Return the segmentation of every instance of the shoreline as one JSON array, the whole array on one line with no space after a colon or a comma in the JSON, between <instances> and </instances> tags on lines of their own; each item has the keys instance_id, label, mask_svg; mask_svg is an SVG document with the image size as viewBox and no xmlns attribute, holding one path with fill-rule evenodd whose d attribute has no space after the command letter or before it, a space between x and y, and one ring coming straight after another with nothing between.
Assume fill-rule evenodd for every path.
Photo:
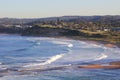
<instances>
[{"instance_id":1,"label":"shoreline","mask_svg":"<svg viewBox=\"0 0 120 80\"><path fill-rule=\"evenodd\" d=\"M78 40L88 42L95 44L99 44L97 45L101 44L107 47L113 48L117 47L120 48L120 43L116 44L118 43L112 43L107 41L97 40L91 40L91 39L79 36L30 36L33 37L43 37L56 38L65 39ZM18 34L14 34L4 33L0 33L0 36L6 36L13 35L18 36L22 36L24 35ZM29 35L28 37L30 37Z\"/></svg>"},{"instance_id":2,"label":"shoreline","mask_svg":"<svg viewBox=\"0 0 120 80\"><path fill-rule=\"evenodd\" d=\"M116 47L120 48L120 44L112 43L105 41L92 40L90 39L81 37L80 39L80 37L78 38L71 36L73 37L68 36L70 37L65 36L62 36L58 37L53 37L55 38L66 39L77 40L84 41L90 43L88 42L99 45L100 44L104 45L105 47L116 48Z\"/></svg>"}]
</instances>

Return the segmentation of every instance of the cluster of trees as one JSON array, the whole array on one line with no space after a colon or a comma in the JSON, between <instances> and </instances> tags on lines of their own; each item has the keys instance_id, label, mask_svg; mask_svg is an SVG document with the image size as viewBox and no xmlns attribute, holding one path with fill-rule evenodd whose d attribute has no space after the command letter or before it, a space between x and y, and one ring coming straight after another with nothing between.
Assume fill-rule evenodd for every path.
<instances>
[{"instance_id":1,"label":"cluster of trees","mask_svg":"<svg viewBox=\"0 0 120 80\"><path fill-rule=\"evenodd\" d=\"M50 25L63 28L71 29L75 29L79 30L80 29L94 31L98 30L111 29L120 27L120 16L64 16L66 17L53 18L41 20L38 20L36 21L28 24L36 25L34 24L43 25Z\"/></svg>"}]
</instances>

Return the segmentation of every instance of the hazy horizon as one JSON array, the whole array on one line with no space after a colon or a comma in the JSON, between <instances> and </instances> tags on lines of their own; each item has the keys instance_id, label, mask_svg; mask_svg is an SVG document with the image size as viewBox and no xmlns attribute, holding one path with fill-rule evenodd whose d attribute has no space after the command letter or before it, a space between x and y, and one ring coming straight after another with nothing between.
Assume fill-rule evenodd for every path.
<instances>
[{"instance_id":1,"label":"hazy horizon","mask_svg":"<svg viewBox=\"0 0 120 80\"><path fill-rule=\"evenodd\" d=\"M16 19L14 18L19 19L33 19L46 18L52 18L57 17L55 18L60 17L75 16L84 16L82 17L86 16L90 17L88 16L120 16L120 15L64 15L62 16L54 16L42 17L0 17L2 19L3 18L7 18Z\"/></svg>"},{"instance_id":2,"label":"hazy horizon","mask_svg":"<svg viewBox=\"0 0 120 80\"><path fill-rule=\"evenodd\" d=\"M93 1L89 0L90 1L86 0L48 0L50 1L46 0L42 1L44 0L1 0L0 3L0 18L7 18L5 17L10 18L42 18L53 17L70 16L94 16L98 15L102 16L109 15L120 15L120 4L119 6L120 0L91 0Z\"/></svg>"}]
</instances>

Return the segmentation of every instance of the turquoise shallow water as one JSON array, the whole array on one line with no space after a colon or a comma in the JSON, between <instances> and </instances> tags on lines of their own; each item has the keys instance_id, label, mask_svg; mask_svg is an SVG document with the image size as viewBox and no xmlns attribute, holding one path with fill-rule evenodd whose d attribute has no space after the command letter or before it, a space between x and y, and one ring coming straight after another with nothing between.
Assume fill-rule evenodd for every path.
<instances>
[{"instance_id":1,"label":"turquoise shallow water","mask_svg":"<svg viewBox=\"0 0 120 80\"><path fill-rule=\"evenodd\" d=\"M107 63L113 61L120 61L120 48L110 48L103 46L105 45L99 44L99 45L87 42L74 40L61 39L42 37L31 37L15 36L10 35L6 36L0 36L0 80L47 80L120 80L120 76L119 78L120 73L120 69L82 69L75 67L79 65L84 65L98 63Z\"/></svg>"}]
</instances>

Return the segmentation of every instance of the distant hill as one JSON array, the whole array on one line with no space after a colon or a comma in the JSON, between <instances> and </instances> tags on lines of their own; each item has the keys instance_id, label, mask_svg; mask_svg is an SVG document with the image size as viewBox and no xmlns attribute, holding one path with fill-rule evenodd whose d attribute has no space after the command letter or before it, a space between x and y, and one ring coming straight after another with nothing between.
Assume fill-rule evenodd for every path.
<instances>
[{"instance_id":1,"label":"distant hill","mask_svg":"<svg viewBox=\"0 0 120 80\"><path fill-rule=\"evenodd\" d=\"M58 19L64 21L72 21L76 20L83 21L103 21L101 22L106 21L116 21L120 22L120 15L115 15L117 16L69 16L55 17L41 18L29 18L25 19L13 18L0 18L0 24L32 24L41 22L46 21L57 21Z\"/></svg>"},{"instance_id":2,"label":"distant hill","mask_svg":"<svg viewBox=\"0 0 120 80\"><path fill-rule=\"evenodd\" d=\"M12 18L0 18L0 24L7 24L11 25L20 24L24 24L36 21L38 19L24 19Z\"/></svg>"}]
</instances>

